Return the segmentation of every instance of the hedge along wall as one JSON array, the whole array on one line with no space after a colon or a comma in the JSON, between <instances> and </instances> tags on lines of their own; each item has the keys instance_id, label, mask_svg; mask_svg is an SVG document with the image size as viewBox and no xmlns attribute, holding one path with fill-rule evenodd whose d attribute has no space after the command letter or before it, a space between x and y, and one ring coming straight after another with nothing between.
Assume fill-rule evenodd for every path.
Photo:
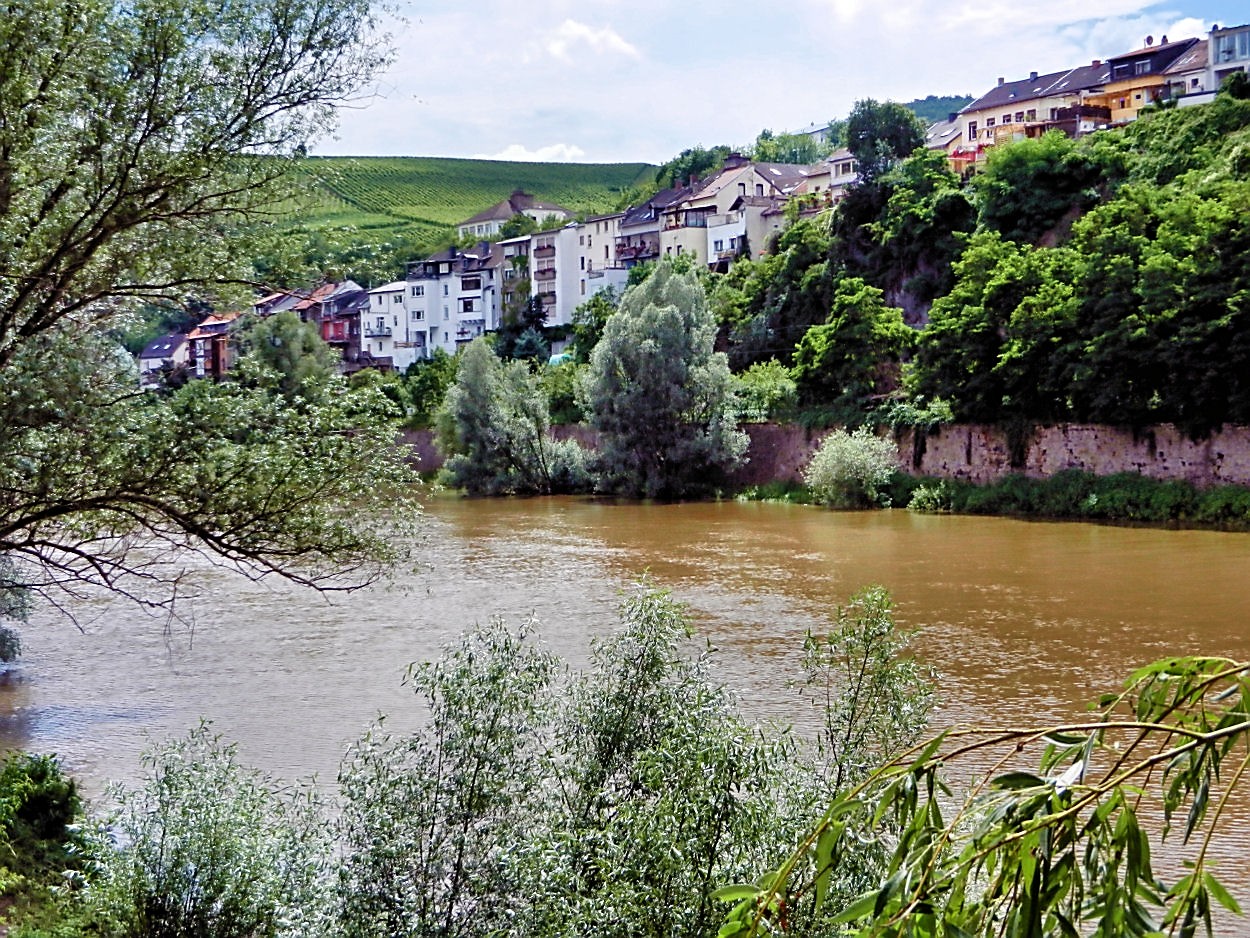
<instances>
[{"instance_id":1,"label":"hedge along wall","mask_svg":"<svg viewBox=\"0 0 1250 938\"><path fill-rule=\"evenodd\" d=\"M1015 471L1036 477L1050 476L1065 469L1080 469L1102 475L1133 471L1155 479L1188 481L1200 487L1222 484L1250 485L1250 427L1228 427L1205 440L1194 442L1167 424L1138 433L1104 426L1073 424L1035 428L1024 440L1024 462L1019 468L1011 467L1009 437L1002 428L973 425L950 425L924 438L919 466L913 465L917 446L910 432L899 440L899 466L916 475L963 479L979 483L990 482ZM748 462L735 472L731 481L739 485L763 484L774 481L800 481L803 467L827 431L809 431L797 425L753 424L744 427L751 440ZM422 472L438 469L442 463L428 431L405 431L400 440L413 448ZM574 437L593 447L593 433L584 427L554 428L560 438Z\"/></svg>"}]
</instances>

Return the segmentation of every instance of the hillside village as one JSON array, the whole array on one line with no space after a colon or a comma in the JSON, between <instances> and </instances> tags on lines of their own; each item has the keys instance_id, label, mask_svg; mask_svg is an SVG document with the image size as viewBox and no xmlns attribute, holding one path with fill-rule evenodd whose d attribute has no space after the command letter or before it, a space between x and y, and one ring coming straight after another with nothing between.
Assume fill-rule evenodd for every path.
<instances>
[{"instance_id":1,"label":"hillside village","mask_svg":"<svg viewBox=\"0 0 1250 938\"><path fill-rule=\"evenodd\" d=\"M852 152L843 147L812 166L757 162L735 154L708 177L685 179L624 211L576 220L570 208L540 201L520 190L457 225L462 244L408 264L403 278L369 290L350 280L260 298L251 311L262 316L289 309L318 326L323 339L341 353L342 369L348 373L363 369L402 370L440 349L449 353L478 336L497 330L506 316L530 302L539 304L549 326L568 325L577 306L608 288L621 292L633 266L665 256L687 255L712 270L723 271L737 258L761 256L773 235L795 219L830 209L859 178ZM1058 130L1071 138L1130 123L1149 105L1187 107L1208 103L1229 74L1250 70L1250 26L1213 27L1206 37L1177 40L1149 37L1134 51L1052 72L1009 81L1004 78L956 114L928 128L926 146L945 155L952 169L964 176L976 172L994 146ZM188 334L169 335L148 344L139 357L142 381L154 385L170 367L185 367L197 377L220 377L230 368L230 332L240 313L210 315ZM498 238L506 221L523 214L545 228L525 236ZM823 136L829 128L816 126L804 132Z\"/></svg>"}]
</instances>

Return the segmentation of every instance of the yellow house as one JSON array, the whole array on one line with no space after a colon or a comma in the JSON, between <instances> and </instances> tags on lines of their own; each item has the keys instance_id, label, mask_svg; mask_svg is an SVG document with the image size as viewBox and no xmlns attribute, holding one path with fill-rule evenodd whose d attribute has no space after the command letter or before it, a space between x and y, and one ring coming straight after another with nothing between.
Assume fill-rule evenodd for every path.
<instances>
[{"instance_id":1,"label":"yellow house","mask_svg":"<svg viewBox=\"0 0 1250 938\"><path fill-rule=\"evenodd\" d=\"M1168 69L1195 47L1201 41L1193 38L1168 43L1166 36L1157 46L1152 37L1148 37L1143 48L1109 59L1110 75L1100 93L1092 94L1086 99L1088 104L1106 107L1110 112L1112 124L1123 124L1135 120L1141 108L1158 102L1170 95Z\"/></svg>"}]
</instances>

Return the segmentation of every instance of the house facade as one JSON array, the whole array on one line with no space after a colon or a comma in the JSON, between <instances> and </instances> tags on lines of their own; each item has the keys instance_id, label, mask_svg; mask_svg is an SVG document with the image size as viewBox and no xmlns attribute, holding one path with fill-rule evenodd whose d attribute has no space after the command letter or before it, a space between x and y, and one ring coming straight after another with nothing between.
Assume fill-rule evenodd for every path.
<instances>
[{"instance_id":1,"label":"house facade","mask_svg":"<svg viewBox=\"0 0 1250 938\"><path fill-rule=\"evenodd\" d=\"M1213 27L1209 35L1209 56L1208 89L1217 90L1226 78L1235 73L1250 71L1250 24L1225 28Z\"/></svg>"}]
</instances>

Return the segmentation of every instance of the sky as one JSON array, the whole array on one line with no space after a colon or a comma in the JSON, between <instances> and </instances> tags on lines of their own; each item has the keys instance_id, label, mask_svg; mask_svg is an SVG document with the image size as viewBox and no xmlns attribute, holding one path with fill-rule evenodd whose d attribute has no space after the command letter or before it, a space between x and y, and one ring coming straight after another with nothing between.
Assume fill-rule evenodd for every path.
<instances>
[{"instance_id":1,"label":"sky","mask_svg":"<svg viewBox=\"0 0 1250 938\"><path fill-rule=\"evenodd\" d=\"M664 162L690 146L749 145L761 130L790 131L846 116L855 102L865 98L905 102L930 95L982 95L998 82L1073 67L1140 48L1146 39L1204 37L1213 23L1228 26L1250 22L1246 1L1050 0L1030 3L1017 0L755 0L682 0L402 0L388 23L395 60L359 100L341 111L338 131L311 149L321 155L438 156L571 162Z\"/></svg>"}]
</instances>

